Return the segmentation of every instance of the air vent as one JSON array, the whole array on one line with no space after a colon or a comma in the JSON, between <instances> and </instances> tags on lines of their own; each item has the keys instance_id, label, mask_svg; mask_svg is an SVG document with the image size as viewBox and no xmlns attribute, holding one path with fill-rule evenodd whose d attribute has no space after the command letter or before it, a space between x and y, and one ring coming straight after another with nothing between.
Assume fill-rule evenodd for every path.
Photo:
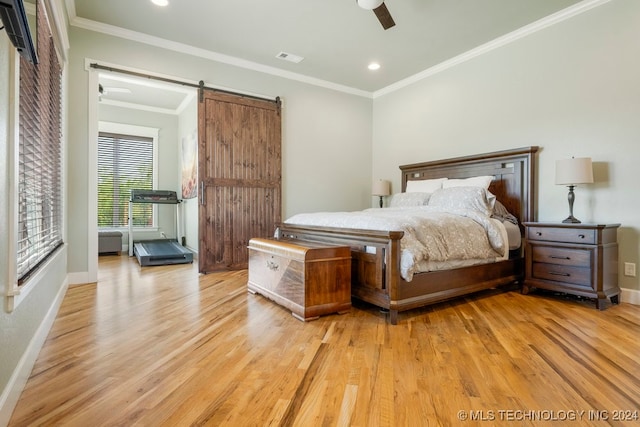
<instances>
[{"instance_id":1,"label":"air vent","mask_svg":"<svg viewBox=\"0 0 640 427\"><path fill-rule=\"evenodd\" d=\"M284 52L281 52L276 55L276 58L284 60L295 63L297 63L301 62L304 58L300 56Z\"/></svg>"},{"instance_id":2,"label":"air vent","mask_svg":"<svg viewBox=\"0 0 640 427\"><path fill-rule=\"evenodd\" d=\"M26 12L22 0L0 0L0 27L4 28L9 39L23 57L34 64L38 63L36 48L31 37Z\"/></svg>"}]
</instances>

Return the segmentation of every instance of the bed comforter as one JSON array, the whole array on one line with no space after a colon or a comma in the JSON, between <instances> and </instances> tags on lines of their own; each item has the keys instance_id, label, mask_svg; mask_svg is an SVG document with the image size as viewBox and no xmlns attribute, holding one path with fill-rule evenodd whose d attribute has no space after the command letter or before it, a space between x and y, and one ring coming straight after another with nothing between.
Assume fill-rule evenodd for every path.
<instances>
[{"instance_id":1,"label":"bed comforter","mask_svg":"<svg viewBox=\"0 0 640 427\"><path fill-rule=\"evenodd\" d=\"M403 231L404 235L401 241L401 263L400 268L401 276L407 281L411 280L420 263L424 261L442 261L498 258L504 256L508 243L504 241L502 230L491 218L490 213L464 207L420 206L411 207L383 208L352 212L330 212L298 214L284 221L289 224L392 231Z\"/></svg>"}]
</instances>

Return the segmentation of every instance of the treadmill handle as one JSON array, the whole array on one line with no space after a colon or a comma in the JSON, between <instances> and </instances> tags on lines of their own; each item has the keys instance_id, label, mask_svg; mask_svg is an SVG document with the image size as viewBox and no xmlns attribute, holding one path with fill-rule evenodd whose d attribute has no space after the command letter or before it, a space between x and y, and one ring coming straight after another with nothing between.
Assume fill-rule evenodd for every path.
<instances>
[{"instance_id":1,"label":"treadmill handle","mask_svg":"<svg viewBox=\"0 0 640 427\"><path fill-rule=\"evenodd\" d=\"M200 202L201 205L205 205L205 185L204 181L201 181L200 189L201 193Z\"/></svg>"}]
</instances>

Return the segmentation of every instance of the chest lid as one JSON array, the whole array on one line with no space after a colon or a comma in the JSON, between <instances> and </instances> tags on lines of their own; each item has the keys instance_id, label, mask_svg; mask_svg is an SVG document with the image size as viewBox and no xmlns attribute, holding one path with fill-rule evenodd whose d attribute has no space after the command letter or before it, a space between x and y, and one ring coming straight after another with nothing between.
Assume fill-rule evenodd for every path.
<instances>
[{"instance_id":1,"label":"chest lid","mask_svg":"<svg viewBox=\"0 0 640 427\"><path fill-rule=\"evenodd\" d=\"M249 242L249 249L268 253L286 258L302 261L318 261L335 258L350 258L350 248L346 246L333 245L326 243L287 239L263 238L252 238Z\"/></svg>"}]
</instances>

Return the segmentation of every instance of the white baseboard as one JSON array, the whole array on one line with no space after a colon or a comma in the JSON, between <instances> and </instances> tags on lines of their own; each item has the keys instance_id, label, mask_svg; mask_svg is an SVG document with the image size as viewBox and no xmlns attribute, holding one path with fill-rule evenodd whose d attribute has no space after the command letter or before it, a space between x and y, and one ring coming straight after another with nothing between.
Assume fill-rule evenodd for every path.
<instances>
[{"instance_id":1,"label":"white baseboard","mask_svg":"<svg viewBox=\"0 0 640 427\"><path fill-rule=\"evenodd\" d=\"M197 248L193 248L188 245L184 246L193 253L194 259L196 259L197 258L198 252Z\"/></svg>"},{"instance_id":2,"label":"white baseboard","mask_svg":"<svg viewBox=\"0 0 640 427\"><path fill-rule=\"evenodd\" d=\"M93 282L89 279L89 273L87 272L77 272L73 273L68 273L67 275L67 279L69 286L91 283Z\"/></svg>"},{"instance_id":3,"label":"white baseboard","mask_svg":"<svg viewBox=\"0 0 640 427\"><path fill-rule=\"evenodd\" d=\"M623 302L632 304L636 305L640 305L640 290L621 288L621 290L620 301Z\"/></svg>"},{"instance_id":4,"label":"white baseboard","mask_svg":"<svg viewBox=\"0 0 640 427\"><path fill-rule=\"evenodd\" d=\"M14 409L26 384L34 365L56 317L61 304L68 288L68 279L66 279L60 288L53 302L48 311L19 361L0 398L0 426L7 426L11 418Z\"/></svg>"}]
</instances>

